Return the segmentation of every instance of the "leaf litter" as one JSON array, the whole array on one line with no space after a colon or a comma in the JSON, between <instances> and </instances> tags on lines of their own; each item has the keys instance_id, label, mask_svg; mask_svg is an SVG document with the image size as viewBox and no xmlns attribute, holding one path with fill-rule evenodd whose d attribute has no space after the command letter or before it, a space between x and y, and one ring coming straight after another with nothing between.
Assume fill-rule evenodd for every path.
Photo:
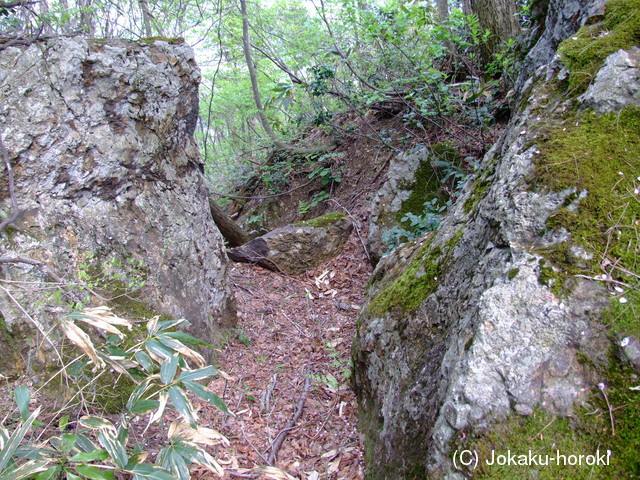
<instances>
[{"instance_id":1,"label":"leaf litter","mask_svg":"<svg viewBox=\"0 0 640 480\"><path fill-rule=\"evenodd\" d=\"M356 429L357 403L350 385L351 363L350 359L351 343L355 333L355 321L364 299L365 285L371 270L355 232L338 256L306 274L294 277L246 264L232 264L230 268L231 279L235 285L238 308L238 324L218 355L217 367L228 374L211 382L208 387L221 396L235 416L227 415L207 405L199 405L202 425L215 429L231 441L230 447L221 447L213 454L225 470L224 479L239 478L325 480L363 480L363 442ZM191 478L205 480L219 478L204 470L194 469ZM286 435L271 466L268 462L273 447L282 435ZM301 416L292 422L301 403ZM308 378L310 388L304 390Z\"/></svg>"}]
</instances>

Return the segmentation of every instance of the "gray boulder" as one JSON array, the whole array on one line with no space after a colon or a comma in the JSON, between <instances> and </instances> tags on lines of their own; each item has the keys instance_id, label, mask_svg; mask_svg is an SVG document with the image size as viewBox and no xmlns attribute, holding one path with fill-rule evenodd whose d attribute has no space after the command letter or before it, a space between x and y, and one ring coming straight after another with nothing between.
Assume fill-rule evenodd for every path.
<instances>
[{"instance_id":1,"label":"gray boulder","mask_svg":"<svg viewBox=\"0 0 640 480\"><path fill-rule=\"evenodd\" d=\"M26 48L11 47L0 52L0 129L15 175L16 198L20 215L1 235L0 254L5 257L24 256L44 263L46 267L24 263L4 263L0 265L7 290L0 291L0 310L5 323L3 343L13 345L26 364L44 351L29 347L40 345L42 338L28 334L36 324L47 333L57 317L69 310L59 302L66 299L69 287L85 304L98 298L89 294L90 288L121 313L140 319L156 313L190 319L196 336L213 342L222 328L235 322L235 304L226 276L227 261L221 237L211 217L200 157L193 136L198 114L198 86L200 74L188 45L163 42L141 43L119 40L105 41L76 38L59 38L38 42ZM6 217L14 211L7 190L7 177L3 166L1 208Z\"/></svg>"},{"instance_id":2,"label":"gray boulder","mask_svg":"<svg viewBox=\"0 0 640 480\"><path fill-rule=\"evenodd\" d=\"M241 246L228 250L228 256L232 261L254 263L268 269L292 275L300 274L317 266L336 255L342 248L348 239L353 227L352 222L343 213L331 213L320 217L276 229Z\"/></svg>"},{"instance_id":3,"label":"gray boulder","mask_svg":"<svg viewBox=\"0 0 640 480\"><path fill-rule=\"evenodd\" d=\"M579 190L579 181L572 187L556 188L551 174L545 178L536 167L542 161L551 166L555 138L562 138L566 131L592 135L584 140L586 150L597 140L626 155L606 185L607 193L621 176L633 187L637 174L637 160L632 150L625 153L626 137L636 139L633 120L622 125L629 112L620 116L621 139L611 138L593 125L616 123L615 114L603 119L588 111L576 120L577 100L559 88L554 72L540 64L541 59L554 60L536 49L529 60L537 74L526 82L526 96L504 135L485 156L481 170L450 209L437 230L383 258L373 272L353 347L354 387L360 406L360 429L365 438L367 479L473 479L473 471L460 472L453 464L453 452L465 438L470 443L509 417L515 421L543 409L548 415L574 416L597 395L598 383L603 386L612 345L600 318L612 298L604 284L592 280L594 274L586 266L594 257L594 252L581 247L573 237L572 225L553 223L562 214L588 214L585 200L597 192ZM584 21L560 17L567 24L548 23L545 37L557 45L556 31L568 35ZM598 2L563 2L551 0L549 12L595 9ZM627 340L624 355L634 364L635 344ZM493 448L508 448L499 433L491 439ZM610 161L605 148L602 157L590 157L595 165ZM538 472L523 467L522 476L537 478ZM575 169L587 168L588 162L578 158ZM617 101L615 109L626 104ZM589 221L599 224L596 216Z\"/></svg>"},{"instance_id":4,"label":"gray boulder","mask_svg":"<svg viewBox=\"0 0 640 480\"><path fill-rule=\"evenodd\" d=\"M584 105L592 108L600 114L619 109L632 105L640 105L640 48L634 47L628 50L620 50L610 55L606 60L603 66L597 74L595 80L589 87L582 97Z\"/></svg>"}]
</instances>

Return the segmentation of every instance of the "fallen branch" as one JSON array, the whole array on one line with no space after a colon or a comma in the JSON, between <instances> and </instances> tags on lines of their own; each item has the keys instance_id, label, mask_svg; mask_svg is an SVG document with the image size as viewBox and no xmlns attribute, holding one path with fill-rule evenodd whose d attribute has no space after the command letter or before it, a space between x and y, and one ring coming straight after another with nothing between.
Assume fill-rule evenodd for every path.
<instances>
[{"instance_id":1,"label":"fallen branch","mask_svg":"<svg viewBox=\"0 0 640 480\"><path fill-rule=\"evenodd\" d=\"M271 451L267 460L268 465L274 465L277 457L278 452L290 430L294 428L296 423L301 416L308 391L310 387L310 378L306 376L304 387L299 400L297 408L295 413L276 437L271 446Z\"/></svg>"}]
</instances>

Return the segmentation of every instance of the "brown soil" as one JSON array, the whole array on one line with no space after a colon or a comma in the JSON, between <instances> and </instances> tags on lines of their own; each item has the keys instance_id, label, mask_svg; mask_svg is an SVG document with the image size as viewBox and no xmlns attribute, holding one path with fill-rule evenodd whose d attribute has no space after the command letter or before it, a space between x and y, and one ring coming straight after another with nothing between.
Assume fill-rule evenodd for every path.
<instances>
[{"instance_id":1,"label":"brown soil","mask_svg":"<svg viewBox=\"0 0 640 480\"><path fill-rule=\"evenodd\" d=\"M220 377L208 386L221 395L235 416L228 416L212 408L202 406L202 424L216 429L231 441L231 449L221 447L215 456L228 471L224 478L255 474L257 467L267 465L272 447L279 434L287 433L274 464L295 478L304 479L350 480L363 478L363 456L361 439L356 430L357 404L349 385L351 344L355 330L355 319L363 300L364 287L371 270L355 231L341 254L329 262L302 276L292 277L244 264L233 264L231 277L236 286L239 320L234 336L230 338L219 355L219 368L231 378ZM300 416L291 429L283 432L299 407L307 378L310 382ZM196 470L193 478L218 478ZM255 478L275 478L263 475Z\"/></svg>"}]
</instances>

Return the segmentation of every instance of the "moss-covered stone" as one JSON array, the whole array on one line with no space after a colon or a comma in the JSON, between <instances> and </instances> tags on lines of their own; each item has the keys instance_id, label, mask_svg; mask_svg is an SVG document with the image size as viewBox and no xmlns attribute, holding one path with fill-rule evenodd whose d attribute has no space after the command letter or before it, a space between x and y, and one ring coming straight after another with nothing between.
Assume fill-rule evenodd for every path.
<instances>
[{"instance_id":1,"label":"moss-covered stone","mask_svg":"<svg viewBox=\"0 0 640 480\"><path fill-rule=\"evenodd\" d=\"M441 274L443 266L442 259L442 250L437 247L433 247L429 241L414 254L414 259L404 268L402 273L378 294L374 297L369 306L369 311L374 315L380 316L395 308L400 308L404 312L415 310L423 300L436 290L438 283L438 278Z\"/></svg>"},{"instance_id":2,"label":"moss-covered stone","mask_svg":"<svg viewBox=\"0 0 640 480\"><path fill-rule=\"evenodd\" d=\"M491 184L487 174L485 173L475 180L472 186L471 192L469 196L463 205L463 209L466 214L470 213L474 210L481 200L483 198L484 194Z\"/></svg>"},{"instance_id":3,"label":"moss-covered stone","mask_svg":"<svg viewBox=\"0 0 640 480\"><path fill-rule=\"evenodd\" d=\"M422 215L425 210L425 203L437 199L444 204L450 197L443 188L443 179L447 174L443 171L447 168L460 168L462 159L458 152L450 145L446 143L429 146L430 156L420 161L419 167L415 172L413 181L399 185L399 189L411 192L408 198L402 202L401 209L393 215L396 223L401 224L402 219L408 212L417 215Z\"/></svg>"},{"instance_id":4,"label":"moss-covered stone","mask_svg":"<svg viewBox=\"0 0 640 480\"><path fill-rule=\"evenodd\" d=\"M584 260L584 266L578 265L568 257L566 244L541 252L551 262L540 269L543 274L558 281L557 288L564 287L562 279L578 274L600 275L605 272L626 285L639 286L637 257L640 252L640 240L637 234L637 223L640 217L640 159L640 108L628 108L620 112L600 116L589 112L579 117L571 117L554 129L539 144L540 154L536 161L536 178L534 182L539 188L550 188L556 191L571 189L577 192L546 222L549 229L563 228L572 233L572 241L597 254L592 261ZM640 323L622 315L625 332L640 334ZM626 304L620 308L625 312L634 312L640 309L636 295L630 295ZM613 328L618 330L621 325L614 321ZM612 265L603 271L601 265Z\"/></svg>"},{"instance_id":5,"label":"moss-covered stone","mask_svg":"<svg viewBox=\"0 0 640 480\"><path fill-rule=\"evenodd\" d=\"M513 280L517 275L519 273L519 269L517 268L513 268L509 270L508 274L508 278L509 280Z\"/></svg>"},{"instance_id":6,"label":"moss-covered stone","mask_svg":"<svg viewBox=\"0 0 640 480\"><path fill-rule=\"evenodd\" d=\"M301 227L299 226L313 227L320 228L335 222L341 220L347 216L341 212L332 212L321 216L308 220L295 223L294 226Z\"/></svg>"},{"instance_id":7,"label":"moss-covered stone","mask_svg":"<svg viewBox=\"0 0 640 480\"><path fill-rule=\"evenodd\" d=\"M578 95L585 91L608 56L620 49L627 49L640 43L640 0L612 0L607 2L605 16L602 22L582 27L578 32L560 44L558 51L562 55L562 60L570 70L569 79L569 86L572 94Z\"/></svg>"},{"instance_id":8,"label":"moss-covered stone","mask_svg":"<svg viewBox=\"0 0 640 480\"><path fill-rule=\"evenodd\" d=\"M138 39L137 42L145 44L152 44L157 41L161 41L166 42L172 45L185 43L184 38L180 37L174 37L152 36L154 37L149 37Z\"/></svg>"},{"instance_id":9,"label":"moss-covered stone","mask_svg":"<svg viewBox=\"0 0 640 480\"><path fill-rule=\"evenodd\" d=\"M640 401L638 393L630 388L637 386L637 377L631 370L622 365L611 354L611 362L608 366L594 365L585 356L582 360L596 370L603 380L604 392L595 387L589 396L588 405L578 408L571 418L556 417L542 409L536 409L531 416L514 416L490 423L489 427L473 429L465 432L452 442L452 452L468 449L477 452L479 460L477 469L467 472L473 479L529 479L552 480L560 478L568 480L639 478L640 472L640 431L637 427L640 423ZM556 459L558 455L583 457L582 465L549 461L547 465L488 465L493 455L512 453L529 457L529 450L535 455L547 455ZM588 465L585 456L598 454L608 459L606 465Z\"/></svg>"}]
</instances>

